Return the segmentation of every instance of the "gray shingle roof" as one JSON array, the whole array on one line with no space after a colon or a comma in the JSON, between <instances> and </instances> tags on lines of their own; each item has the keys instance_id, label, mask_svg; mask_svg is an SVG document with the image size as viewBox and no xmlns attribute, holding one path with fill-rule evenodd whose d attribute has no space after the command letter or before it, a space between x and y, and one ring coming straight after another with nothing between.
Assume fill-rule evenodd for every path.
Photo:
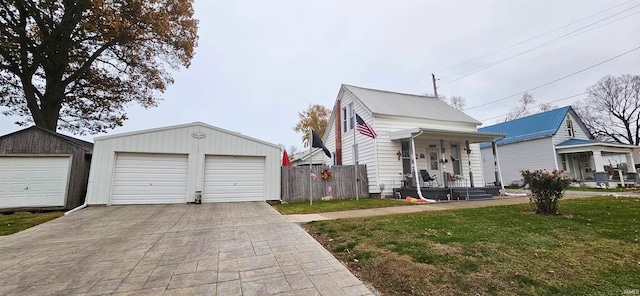
<instances>
[{"instance_id":1,"label":"gray shingle roof","mask_svg":"<svg viewBox=\"0 0 640 296\"><path fill-rule=\"evenodd\" d=\"M343 84L343 88L355 96L367 108L374 114L397 116L402 116L434 120L463 122L477 124L481 124L481 122L456 109L442 101L434 97L430 97L410 94L405 94L380 90L370 89Z\"/></svg>"}]
</instances>

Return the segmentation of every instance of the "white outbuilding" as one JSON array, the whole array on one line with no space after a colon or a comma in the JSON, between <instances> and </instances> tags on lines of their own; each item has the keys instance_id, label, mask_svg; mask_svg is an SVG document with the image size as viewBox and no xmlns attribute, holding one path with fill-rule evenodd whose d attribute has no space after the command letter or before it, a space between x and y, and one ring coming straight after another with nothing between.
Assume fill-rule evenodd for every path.
<instances>
[{"instance_id":1,"label":"white outbuilding","mask_svg":"<svg viewBox=\"0 0 640 296\"><path fill-rule=\"evenodd\" d=\"M101 137L95 139L87 194L87 205L156 204L187 203L196 201L196 196L200 195L203 202L263 201L280 199L280 162L281 148L277 145L199 122Z\"/></svg>"}]
</instances>

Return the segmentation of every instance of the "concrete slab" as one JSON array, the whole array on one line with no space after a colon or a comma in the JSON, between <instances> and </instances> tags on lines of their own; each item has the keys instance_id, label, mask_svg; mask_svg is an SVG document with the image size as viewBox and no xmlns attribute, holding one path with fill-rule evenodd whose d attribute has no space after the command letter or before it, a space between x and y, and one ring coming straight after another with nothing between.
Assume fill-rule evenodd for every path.
<instances>
[{"instance_id":1,"label":"concrete slab","mask_svg":"<svg viewBox=\"0 0 640 296\"><path fill-rule=\"evenodd\" d=\"M0 237L0 295L195 295L374 295L336 259L297 224L284 217L264 202L233 203L92 207L9 236Z\"/></svg>"}]
</instances>

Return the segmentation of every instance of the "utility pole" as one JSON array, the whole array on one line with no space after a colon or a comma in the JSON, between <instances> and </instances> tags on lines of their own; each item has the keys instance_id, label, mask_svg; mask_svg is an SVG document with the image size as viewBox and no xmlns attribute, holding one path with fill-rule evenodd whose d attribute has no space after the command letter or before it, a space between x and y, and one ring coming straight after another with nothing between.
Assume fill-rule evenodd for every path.
<instances>
[{"instance_id":1,"label":"utility pole","mask_svg":"<svg viewBox=\"0 0 640 296\"><path fill-rule=\"evenodd\" d=\"M434 95L436 98L440 98L438 96L436 83L436 79L434 74L432 72L432 79L433 83Z\"/></svg>"}]
</instances>

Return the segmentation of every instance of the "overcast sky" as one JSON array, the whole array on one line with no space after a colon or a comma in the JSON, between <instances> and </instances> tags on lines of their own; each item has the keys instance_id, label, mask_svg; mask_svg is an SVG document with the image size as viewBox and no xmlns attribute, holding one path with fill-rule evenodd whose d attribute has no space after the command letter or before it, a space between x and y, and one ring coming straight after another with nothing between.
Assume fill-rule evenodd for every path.
<instances>
[{"instance_id":1,"label":"overcast sky","mask_svg":"<svg viewBox=\"0 0 640 296\"><path fill-rule=\"evenodd\" d=\"M342 1L333 0L311 1L239 1L195 0L196 16L199 20L199 44L191 67L174 73L175 83L168 88L159 107L146 110L134 105L128 109L129 120L122 127L107 133L112 134L200 121L276 144L301 147L301 135L292 131L300 112L313 103L332 108L341 84L415 94L433 93L431 72L439 78L438 94L466 97L466 113L489 126L516 104L521 95L487 104L569 75L635 49L627 54L555 83L530 91L539 104L555 101L554 106L563 107L586 96L560 100L583 92L605 75L640 74L640 0L500 1ZM0 117L0 135L22 129L13 124L15 118ZM502 62L466 77L461 77L498 61ZM91 141L95 135L79 137Z\"/></svg>"}]
</instances>

